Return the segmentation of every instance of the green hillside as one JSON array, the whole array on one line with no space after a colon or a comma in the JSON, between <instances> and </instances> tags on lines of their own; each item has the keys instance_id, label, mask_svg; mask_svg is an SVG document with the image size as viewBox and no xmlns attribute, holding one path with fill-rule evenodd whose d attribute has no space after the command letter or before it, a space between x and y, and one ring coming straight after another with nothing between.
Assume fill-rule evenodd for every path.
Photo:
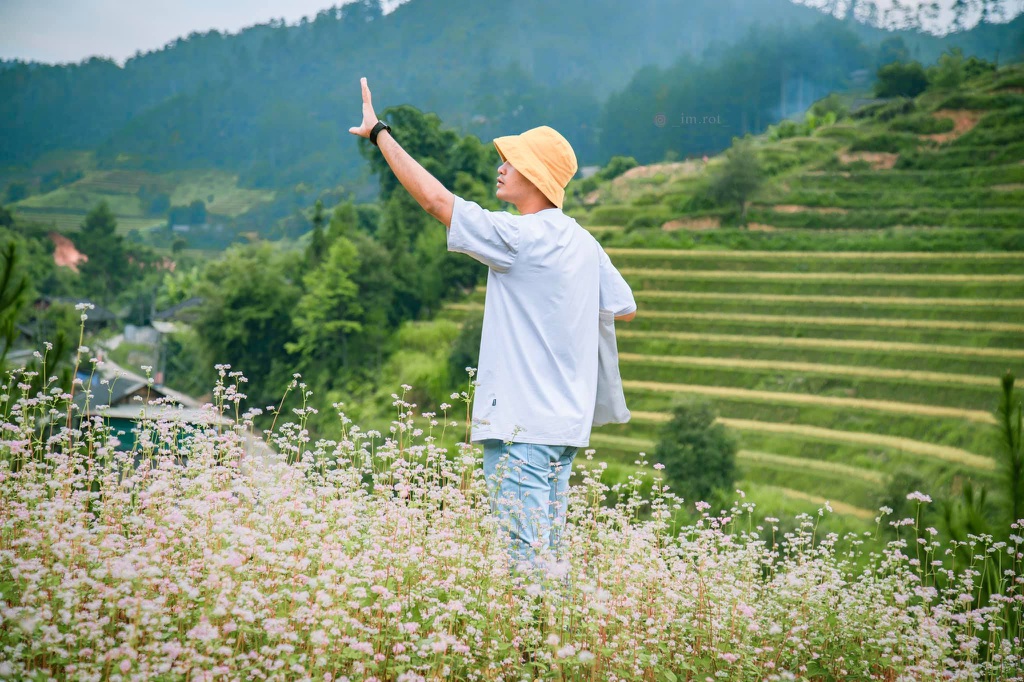
<instances>
[{"instance_id":1,"label":"green hillside","mask_svg":"<svg viewBox=\"0 0 1024 682\"><path fill-rule=\"evenodd\" d=\"M378 189L348 128L358 111L358 78L367 75L380 115L406 105L438 115L447 128L485 140L542 125L553 125L571 141L582 166L606 163L613 154L628 154L643 162L718 153L738 134L757 133L829 92L862 92L871 87L876 69L895 60L917 60L927 66L954 48L977 58L1011 60L1024 56L1023 15L937 36L922 31L921 9L899 28L847 12L834 16L790 0L702 1L643 0L629 5L608 0L563 3L557 6L535 0L501 8L462 0L412 1L385 15L376 0L364 0L326 9L292 27L276 21L232 33L195 33L119 65L100 57L61 66L4 61L0 68L0 116L15 135L0 136L0 203L61 230L75 228L92 200L107 199L125 231L139 230L142 243L167 248L181 233L150 239L144 229L166 219L169 207L202 200L223 231L188 235L186 247L217 249L255 233L264 238L297 238L308 230L308 221L295 218L319 199L330 205L350 196L370 204ZM840 137L780 146L778 164L829 153L845 141ZM680 114L713 115L714 125L675 125ZM1007 214L994 210L964 219L1002 225ZM906 211L894 205L878 224L904 221ZM615 224L615 206L604 200L602 220ZM999 140L987 139L976 144L1002 150ZM659 218L653 213L636 218L649 226ZM942 216L920 215L914 221L933 221ZM801 194L791 202L814 200Z\"/></svg>"},{"instance_id":2,"label":"green hillside","mask_svg":"<svg viewBox=\"0 0 1024 682\"><path fill-rule=\"evenodd\" d=\"M101 201L106 201L117 218L119 231L123 233L166 227L168 223L167 210L173 206L187 206L195 201L203 201L210 225L230 223L240 216L270 203L275 199L275 191L239 187L239 177L223 171L183 171L156 173L139 170L106 170L97 168L91 155L67 155L69 167L82 177L45 193L33 194L8 205L7 209L17 216L65 232L78 230L87 213ZM54 154L47 161L52 162Z\"/></svg>"},{"instance_id":3,"label":"green hillside","mask_svg":"<svg viewBox=\"0 0 1024 682\"><path fill-rule=\"evenodd\" d=\"M635 321L618 327L620 366L633 421L596 430L591 445L613 470L630 471L639 451L653 455L659 429L676 403L695 396L713 401L723 423L739 437L740 486L759 505L818 505L830 499L836 511L868 521L887 500L916 488L942 496L969 478L998 494L994 411L998 405L1002 374L1024 375L1024 180L1024 67L1017 65L971 82L956 92L929 92L916 99L884 102L808 134L781 138L776 130L753 140L769 178L751 201L748 228L735 227L729 206L688 210L723 159L638 166L609 182L576 183L571 213L596 234L635 292L640 311ZM880 152L909 121L931 120L954 120L944 135L898 133L899 151ZM463 319L482 313L483 288L446 311L448 318Z\"/></svg>"}]
</instances>

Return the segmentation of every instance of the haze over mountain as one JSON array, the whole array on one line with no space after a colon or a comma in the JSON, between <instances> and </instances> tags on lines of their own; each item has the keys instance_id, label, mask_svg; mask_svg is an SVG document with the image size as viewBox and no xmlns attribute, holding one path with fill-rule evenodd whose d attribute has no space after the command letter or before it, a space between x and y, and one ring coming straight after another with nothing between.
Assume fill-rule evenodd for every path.
<instances>
[{"instance_id":1,"label":"haze over mountain","mask_svg":"<svg viewBox=\"0 0 1024 682\"><path fill-rule=\"evenodd\" d=\"M714 113L726 110L724 100L750 99L748 110L702 149L762 126L793 108L785 105L788 80L799 79L800 104L809 104L814 94L849 86L851 73L877 67L877 45L892 33L784 0L633 0L566 0L557 4L534 0L499 5L471 0L412 0L386 15L374 0L361 0L292 26L277 22L226 35L215 31L178 39L164 49L127 60L123 67L102 58L64 67L6 63L0 71L0 116L11 133L0 136L0 167L24 168L49 151L93 150L100 165L163 171L184 168L220 168L240 173L247 184L275 188L301 183L323 186L357 181L366 168L347 129L359 113L358 77L368 76L378 109L405 103L439 114L445 124L485 138L547 123L563 131L577 150L581 163L603 163L611 151L600 142L609 96L646 77L653 94L669 85L659 81L668 72L648 71L684 62L693 74L705 65L745 59L766 74L756 85L725 82L714 71L699 72L712 81L701 90L718 95L703 104ZM911 56L928 63L954 44L969 54L1007 59L1024 52L1020 17L1009 24L983 24L970 31L939 38L916 31L899 31ZM655 112L649 102L636 102L634 114L648 123ZM846 16L838 4L823 8Z\"/></svg>"},{"instance_id":2,"label":"haze over mountain","mask_svg":"<svg viewBox=\"0 0 1024 682\"><path fill-rule=\"evenodd\" d=\"M326 8L326 0L297 0L285 3L278 0L219 0L215 3L185 0L169 5L155 0L138 0L128 5L100 0L50 0L45 3L11 0L0 5L0 58L53 64L77 62L95 56L108 57L120 64L135 56L162 48L178 37L213 30L233 33L258 24L285 21L289 26L304 23ZM905 28L919 25L922 30L937 34L968 29L980 22L1008 21L1024 11L1024 0L994 2L954 0L895 2L891 0L792 0L838 16L851 16L867 24L887 28ZM409 0L381 0L385 15Z\"/></svg>"}]
</instances>

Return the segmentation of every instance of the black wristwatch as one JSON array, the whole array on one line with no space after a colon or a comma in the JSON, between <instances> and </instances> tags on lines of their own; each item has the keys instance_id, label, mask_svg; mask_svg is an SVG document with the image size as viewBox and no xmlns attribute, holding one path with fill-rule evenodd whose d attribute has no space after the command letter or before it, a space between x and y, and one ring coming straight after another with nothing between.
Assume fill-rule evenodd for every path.
<instances>
[{"instance_id":1,"label":"black wristwatch","mask_svg":"<svg viewBox=\"0 0 1024 682\"><path fill-rule=\"evenodd\" d=\"M378 121L369 133L369 139L375 146L379 146L377 142L377 137L382 130L387 130L390 134L391 130L391 127L383 121L379 120Z\"/></svg>"}]
</instances>

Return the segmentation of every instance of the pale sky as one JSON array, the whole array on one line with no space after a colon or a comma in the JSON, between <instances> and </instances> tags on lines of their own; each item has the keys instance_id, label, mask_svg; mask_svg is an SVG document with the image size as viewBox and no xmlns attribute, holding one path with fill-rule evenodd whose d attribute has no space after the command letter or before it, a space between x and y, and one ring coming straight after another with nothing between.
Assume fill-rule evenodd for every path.
<instances>
[{"instance_id":1,"label":"pale sky","mask_svg":"<svg viewBox=\"0 0 1024 682\"><path fill-rule=\"evenodd\" d=\"M0 0L0 59L18 59L54 63L78 62L91 56L111 57L121 64L137 51L147 52L159 49L175 39L196 31L203 32L213 29L235 33L243 28L275 19L283 19L291 25L305 16L312 18L321 10L349 0L5 0ZM793 0L806 5L841 9L851 0ZM1024 10L1024 0L1003 0L1010 19ZM407 0L386 0L384 5L387 11ZM892 0L874 0L881 8L891 6ZM949 7L954 0L936 0L941 7ZM931 0L909 0L915 4Z\"/></svg>"},{"instance_id":2,"label":"pale sky","mask_svg":"<svg viewBox=\"0 0 1024 682\"><path fill-rule=\"evenodd\" d=\"M0 58L29 60L51 63L77 62L92 56L111 57L121 64L138 51L146 52L159 49L175 39L196 31L203 32L213 29L235 33L244 28L279 18L292 25L304 16L313 18L319 10L346 3L348 0L0 0ZM402 1L389 0L384 6L388 11Z\"/></svg>"}]
</instances>

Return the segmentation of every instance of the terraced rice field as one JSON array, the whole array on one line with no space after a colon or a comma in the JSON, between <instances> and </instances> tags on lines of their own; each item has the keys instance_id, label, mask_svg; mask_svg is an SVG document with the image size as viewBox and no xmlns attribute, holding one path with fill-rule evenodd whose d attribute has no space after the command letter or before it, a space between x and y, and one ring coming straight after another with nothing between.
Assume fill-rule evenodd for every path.
<instances>
[{"instance_id":1,"label":"terraced rice field","mask_svg":"<svg viewBox=\"0 0 1024 682\"><path fill-rule=\"evenodd\" d=\"M115 170L111 171L90 171L82 179L45 194L33 195L12 205L15 214L49 225L62 232L78 230L86 215L101 201L106 201L117 218L119 231L125 233L132 229L142 230L167 222L164 216L147 216L145 203L140 197L140 189L145 187L149 193L168 193L172 205L187 205L196 200L205 201L209 215L236 217L263 203L273 200L275 193L270 190L245 189L238 186L238 176L219 171L184 171L175 173L155 174L142 171Z\"/></svg>"},{"instance_id":2,"label":"terraced rice field","mask_svg":"<svg viewBox=\"0 0 1024 682\"><path fill-rule=\"evenodd\" d=\"M1007 369L1024 376L1024 253L981 253L767 252L608 248L608 253L633 288L640 310L635 322L618 325L620 364L632 422L596 429L591 444L600 459L629 466L641 451L653 459L660 430L676 405L700 398L714 403L719 422L738 437L739 486L797 502L821 504L828 500L836 512L867 520L873 518L891 481L916 478L925 492L941 494L970 477L998 495L994 412L1000 397L1000 378ZM484 291L480 288L463 302L449 306L446 314L458 320L481 315Z\"/></svg>"},{"instance_id":3,"label":"terraced rice field","mask_svg":"<svg viewBox=\"0 0 1024 682\"><path fill-rule=\"evenodd\" d=\"M52 226L55 230L60 232L77 231L85 220L85 213L52 212L48 210L32 210L20 207L17 211L17 215L43 224ZM164 219L152 218L129 217L118 215L117 220L118 232L123 234L133 229L144 230L165 223Z\"/></svg>"}]
</instances>

